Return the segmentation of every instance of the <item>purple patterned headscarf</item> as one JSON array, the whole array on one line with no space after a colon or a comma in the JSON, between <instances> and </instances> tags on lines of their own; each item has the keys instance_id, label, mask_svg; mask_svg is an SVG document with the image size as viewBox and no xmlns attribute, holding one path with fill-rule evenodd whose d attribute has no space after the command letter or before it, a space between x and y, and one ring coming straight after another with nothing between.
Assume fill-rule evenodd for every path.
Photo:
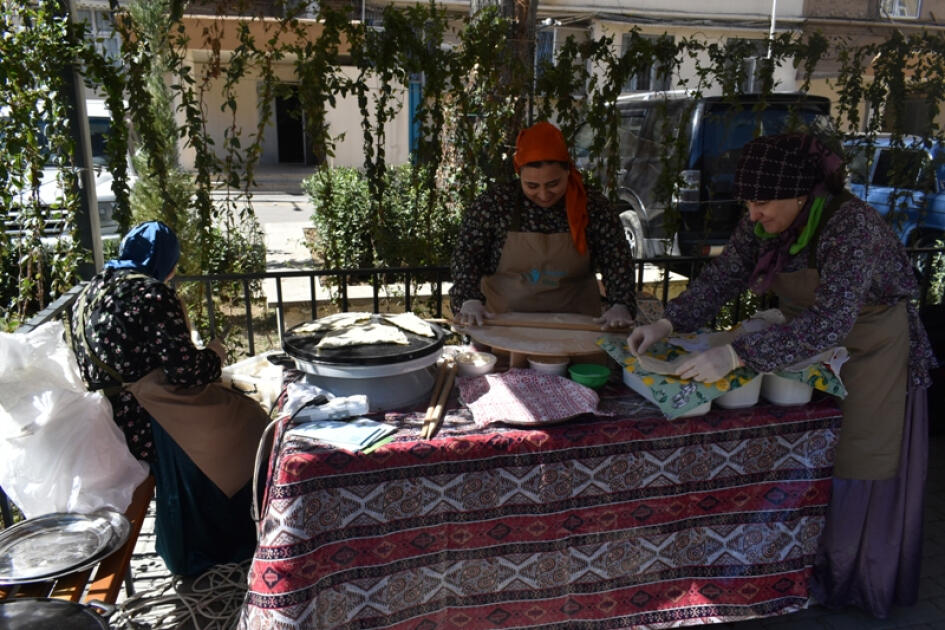
<instances>
[{"instance_id":1,"label":"purple patterned headscarf","mask_svg":"<svg viewBox=\"0 0 945 630\"><path fill-rule=\"evenodd\" d=\"M742 149L735 174L734 193L736 198L746 201L766 201L807 196L816 196L823 191L824 177L842 167L842 159L813 136L805 134L781 134L760 137L748 142Z\"/></svg>"},{"instance_id":2,"label":"purple patterned headscarf","mask_svg":"<svg viewBox=\"0 0 945 630\"><path fill-rule=\"evenodd\" d=\"M750 277L749 286L757 295L766 292L776 276L783 268L791 256L790 250L811 217L810 210L815 198L827 196L826 177L842 167L842 159L813 136L804 134L782 134L756 138L743 147L735 173L734 190L736 198L748 201L766 201L807 197L807 201L792 224L780 234L772 235L776 243L761 255ZM819 221L819 213L815 220Z\"/></svg>"}]
</instances>

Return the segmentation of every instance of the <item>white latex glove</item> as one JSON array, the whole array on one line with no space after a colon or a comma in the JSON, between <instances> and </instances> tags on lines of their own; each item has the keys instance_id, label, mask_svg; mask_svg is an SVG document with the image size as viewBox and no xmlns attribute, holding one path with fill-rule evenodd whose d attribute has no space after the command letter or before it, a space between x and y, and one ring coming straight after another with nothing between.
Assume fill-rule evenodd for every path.
<instances>
[{"instance_id":1,"label":"white latex glove","mask_svg":"<svg viewBox=\"0 0 945 630\"><path fill-rule=\"evenodd\" d=\"M682 378L696 380L702 382L712 382L720 380L743 363L740 359L731 344L726 344L695 355L682 362L675 373Z\"/></svg>"},{"instance_id":2,"label":"white latex glove","mask_svg":"<svg viewBox=\"0 0 945 630\"><path fill-rule=\"evenodd\" d=\"M601 317L593 319L594 323L601 324L601 330L606 330L612 328L626 328L632 324L633 318L628 308L622 304L617 303L613 305L603 313Z\"/></svg>"},{"instance_id":3,"label":"white latex glove","mask_svg":"<svg viewBox=\"0 0 945 630\"><path fill-rule=\"evenodd\" d=\"M486 310L482 302L476 299L471 299L463 302L460 312L454 318L454 322L459 325L471 325L482 326L484 319L493 317L493 313Z\"/></svg>"},{"instance_id":4,"label":"white latex glove","mask_svg":"<svg viewBox=\"0 0 945 630\"><path fill-rule=\"evenodd\" d=\"M667 337L672 333L673 329L672 323L667 318L662 318L651 324L636 327L628 337L628 346L630 350L635 356L639 356L646 351L649 346L658 341Z\"/></svg>"}]
</instances>

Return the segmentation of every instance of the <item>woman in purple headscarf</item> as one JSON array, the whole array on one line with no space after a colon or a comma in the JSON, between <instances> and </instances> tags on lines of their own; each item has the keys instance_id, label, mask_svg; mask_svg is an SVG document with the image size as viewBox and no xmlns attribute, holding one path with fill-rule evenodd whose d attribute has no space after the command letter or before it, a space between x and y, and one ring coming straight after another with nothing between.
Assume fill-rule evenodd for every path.
<instances>
[{"instance_id":1,"label":"woman in purple headscarf","mask_svg":"<svg viewBox=\"0 0 945 630\"><path fill-rule=\"evenodd\" d=\"M679 368L681 377L714 382L741 364L763 372L776 371L835 346L845 346L851 357L840 372L849 395L841 402L843 421L836 452L832 498L811 591L816 600L831 606L857 605L877 617L886 617L892 605L915 603L919 577L927 451L927 388L934 357L912 301L918 294L917 282L904 248L876 210L844 190L842 161L814 137L802 133L757 138L744 146L735 174L735 193L749 208L721 255L710 263L683 294L668 304L662 320L634 330L627 343L636 355L674 330L692 331L709 322L723 304L749 288L758 294L773 291L788 322L740 337L734 343L693 356Z\"/></svg>"},{"instance_id":2,"label":"woman in purple headscarf","mask_svg":"<svg viewBox=\"0 0 945 630\"><path fill-rule=\"evenodd\" d=\"M251 483L230 498L223 494L137 401L130 392L120 387L112 376L112 369L128 384L160 367L168 384L204 385L220 378L224 348L218 341L211 341L207 348L199 349L193 343L184 309L174 289L166 283L174 275L180 254L180 244L174 232L161 221L147 221L132 228L120 243L118 257L107 262L104 269L89 281L73 308L71 323L72 346L84 380L91 390L103 390L112 404L114 420L122 430L131 453L150 464L156 483L156 550L174 574L195 575L216 564L241 561L250 557L255 548L255 528L250 516Z\"/></svg>"}]
</instances>

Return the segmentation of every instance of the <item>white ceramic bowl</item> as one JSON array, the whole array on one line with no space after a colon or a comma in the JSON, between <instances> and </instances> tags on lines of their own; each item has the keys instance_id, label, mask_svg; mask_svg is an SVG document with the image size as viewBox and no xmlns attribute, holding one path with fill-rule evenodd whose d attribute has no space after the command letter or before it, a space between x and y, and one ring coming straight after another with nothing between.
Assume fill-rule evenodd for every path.
<instances>
[{"instance_id":1,"label":"white ceramic bowl","mask_svg":"<svg viewBox=\"0 0 945 630\"><path fill-rule=\"evenodd\" d=\"M458 368L458 372L460 376L478 376L486 374L492 371L497 360L496 356L490 353L478 351L465 351L457 354L455 358Z\"/></svg>"},{"instance_id":2,"label":"white ceramic bowl","mask_svg":"<svg viewBox=\"0 0 945 630\"><path fill-rule=\"evenodd\" d=\"M804 383L772 374L765 374L763 380L761 391L761 396L772 403L779 405L803 405L811 400L813 388Z\"/></svg>"},{"instance_id":3,"label":"white ceramic bowl","mask_svg":"<svg viewBox=\"0 0 945 630\"><path fill-rule=\"evenodd\" d=\"M763 374L759 374L747 383L736 389L731 390L715 399L715 401L721 408L731 409L744 408L754 406L758 401L763 379Z\"/></svg>"},{"instance_id":4,"label":"white ceramic bowl","mask_svg":"<svg viewBox=\"0 0 945 630\"><path fill-rule=\"evenodd\" d=\"M551 356L545 357L538 356L534 357L528 357L528 361L530 368L538 372L555 375L563 376L567 375L567 370L569 363L568 358L557 356Z\"/></svg>"}]
</instances>

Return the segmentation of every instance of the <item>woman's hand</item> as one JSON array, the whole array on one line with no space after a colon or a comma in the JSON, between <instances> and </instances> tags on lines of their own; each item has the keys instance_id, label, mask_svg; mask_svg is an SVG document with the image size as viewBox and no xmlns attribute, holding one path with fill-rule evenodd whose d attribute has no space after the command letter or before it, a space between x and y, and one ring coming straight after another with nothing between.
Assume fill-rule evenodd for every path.
<instances>
[{"instance_id":1,"label":"woman's hand","mask_svg":"<svg viewBox=\"0 0 945 630\"><path fill-rule=\"evenodd\" d=\"M605 330L613 328L624 328L629 326L633 323L633 318L627 307L618 303L613 305L603 313L601 317L593 319L594 323L602 324L600 330Z\"/></svg>"},{"instance_id":2,"label":"woman's hand","mask_svg":"<svg viewBox=\"0 0 945 630\"><path fill-rule=\"evenodd\" d=\"M460 312L454 318L454 323L461 326L472 325L482 326L484 319L492 318L494 314L486 310L482 302L476 299L471 299L463 302Z\"/></svg>"},{"instance_id":3,"label":"woman's hand","mask_svg":"<svg viewBox=\"0 0 945 630\"><path fill-rule=\"evenodd\" d=\"M662 318L652 324L636 327L628 338L628 346L631 352L636 356L638 356L646 351L650 345L670 335L673 330L673 325L667 318Z\"/></svg>"},{"instance_id":4,"label":"woman's hand","mask_svg":"<svg viewBox=\"0 0 945 630\"><path fill-rule=\"evenodd\" d=\"M743 364L731 344L726 344L695 355L682 363L675 373L682 378L696 380L702 382L712 382L720 380L726 376L733 370Z\"/></svg>"}]
</instances>

